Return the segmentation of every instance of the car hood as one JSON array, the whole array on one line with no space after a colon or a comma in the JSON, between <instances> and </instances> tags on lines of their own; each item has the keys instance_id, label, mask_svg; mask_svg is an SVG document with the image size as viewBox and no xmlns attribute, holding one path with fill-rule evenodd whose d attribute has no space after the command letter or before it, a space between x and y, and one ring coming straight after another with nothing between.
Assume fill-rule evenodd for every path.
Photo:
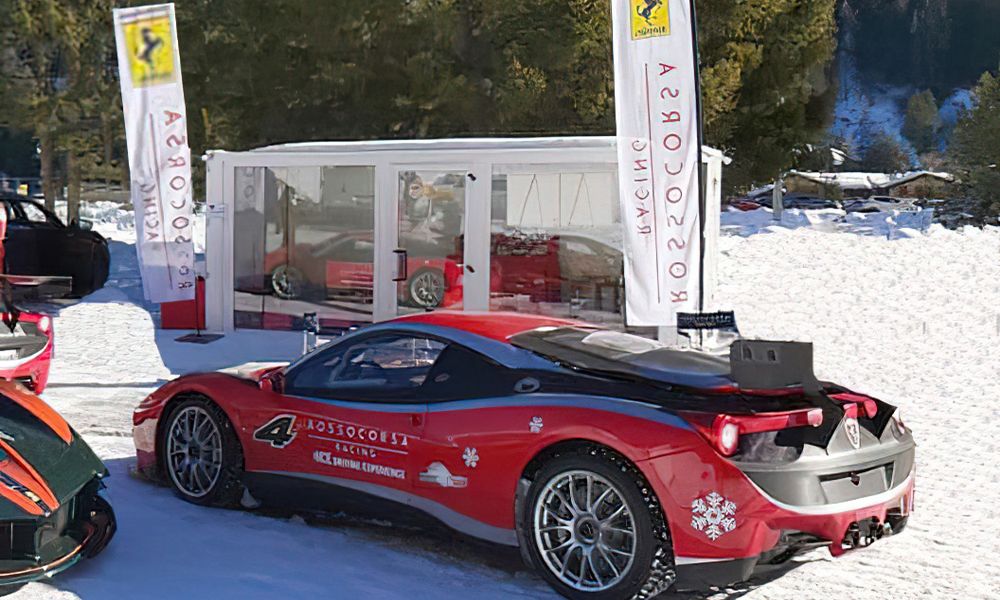
<instances>
[{"instance_id":1,"label":"car hood","mask_svg":"<svg viewBox=\"0 0 1000 600\"><path fill-rule=\"evenodd\" d=\"M96 477L107 475L106 467L74 430L47 404L22 386L7 382L0 382L0 519L40 516L53 511L77 494L80 489Z\"/></svg>"}]
</instances>

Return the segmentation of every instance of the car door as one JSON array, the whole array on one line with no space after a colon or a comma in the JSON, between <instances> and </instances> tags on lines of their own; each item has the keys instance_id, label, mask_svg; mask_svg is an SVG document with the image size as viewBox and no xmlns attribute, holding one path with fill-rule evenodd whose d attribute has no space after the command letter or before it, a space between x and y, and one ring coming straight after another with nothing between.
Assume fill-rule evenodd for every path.
<instances>
[{"instance_id":1,"label":"car door","mask_svg":"<svg viewBox=\"0 0 1000 600\"><path fill-rule=\"evenodd\" d=\"M336 290L342 293L347 292L361 292L364 299L370 302L372 297L373 279L374 243L370 236L359 237L351 236L324 250L322 257L325 261L325 269L326 285L329 290Z\"/></svg>"},{"instance_id":2,"label":"car door","mask_svg":"<svg viewBox=\"0 0 1000 600\"><path fill-rule=\"evenodd\" d=\"M415 455L413 469L419 473L415 484L418 495L445 509L438 514L446 523L469 534L504 543L513 542L513 499L521 467L540 438L532 433L542 421L533 421L539 413L527 403L517 401L520 394L529 394L537 389L538 381L515 370L509 369L466 347L452 343L444 350L429 375L425 392L428 408L420 455Z\"/></svg>"},{"instance_id":3,"label":"car door","mask_svg":"<svg viewBox=\"0 0 1000 600\"><path fill-rule=\"evenodd\" d=\"M281 394L251 411L248 417L251 439L245 442L247 471L292 476L353 489L404 502L418 475L414 471L414 457L421 452L426 406L420 399L422 386L445 344L436 340L410 334L380 332L348 338L287 368Z\"/></svg>"},{"instance_id":4,"label":"car door","mask_svg":"<svg viewBox=\"0 0 1000 600\"><path fill-rule=\"evenodd\" d=\"M25 270L15 274L58 276L73 277L74 289L78 289L78 284L89 283L88 273L93 259L92 246L88 235L77 227L67 227L55 216L32 201L24 201L12 203L13 214L9 226L11 233L21 241L16 242L14 251L19 254L23 252L30 253L32 257L17 258Z\"/></svg>"},{"instance_id":5,"label":"car door","mask_svg":"<svg viewBox=\"0 0 1000 600\"><path fill-rule=\"evenodd\" d=\"M19 275L35 275L42 274L38 250L38 232L34 224L27 220L22 212L17 208L20 202L3 199L3 207L6 213L8 223L5 241L4 239L6 269L8 274Z\"/></svg>"}]
</instances>

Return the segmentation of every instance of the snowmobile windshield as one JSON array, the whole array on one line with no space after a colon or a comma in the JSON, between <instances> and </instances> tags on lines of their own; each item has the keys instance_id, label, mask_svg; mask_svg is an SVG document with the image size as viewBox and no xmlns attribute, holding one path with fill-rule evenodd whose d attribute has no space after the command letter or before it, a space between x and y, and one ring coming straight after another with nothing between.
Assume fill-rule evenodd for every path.
<instances>
[{"instance_id":1,"label":"snowmobile windshield","mask_svg":"<svg viewBox=\"0 0 1000 600\"><path fill-rule=\"evenodd\" d=\"M699 351L671 348L657 341L622 332L574 327L553 328L540 328L513 336L510 341L513 345L533 352L562 365L578 370L633 379L640 378L660 383L705 389L731 385L729 358L710 355Z\"/></svg>"}]
</instances>

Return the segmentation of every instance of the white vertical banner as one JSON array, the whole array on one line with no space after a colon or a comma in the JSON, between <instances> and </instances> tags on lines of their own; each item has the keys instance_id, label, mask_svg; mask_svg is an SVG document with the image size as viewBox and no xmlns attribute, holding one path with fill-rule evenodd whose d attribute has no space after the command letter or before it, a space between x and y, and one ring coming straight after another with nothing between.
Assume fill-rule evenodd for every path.
<instances>
[{"instance_id":1,"label":"white vertical banner","mask_svg":"<svg viewBox=\"0 0 1000 600\"><path fill-rule=\"evenodd\" d=\"M188 145L186 113L182 84L173 3L113 10L131 182L131 195L136 217L137 248L145 298L153 303L193 299L195 291L193 232L193 203L191 181L191 153Z\"/></svg>"},{"instance_id":2,"label":"white vertical banner","mask_svg":"<svg viewBox=\"0 0 1000 600\"><path fill-rule=\"evenodd\" d=\"M677 312L697 312L699 305L701 263L699 105L692 0L612 0L615 76L615 92L620 198L624 236L626 303L626 323L631 326L675 326Z\"/></svg>"}]
</instances>

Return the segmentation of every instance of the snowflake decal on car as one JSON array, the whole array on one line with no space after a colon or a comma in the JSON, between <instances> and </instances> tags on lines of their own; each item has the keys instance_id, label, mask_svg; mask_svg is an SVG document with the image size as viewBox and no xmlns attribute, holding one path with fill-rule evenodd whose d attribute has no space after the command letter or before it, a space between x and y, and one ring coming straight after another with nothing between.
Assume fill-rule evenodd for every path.
<instances>
[{"instance_id":1,"label":"snowflake decal on car","mask_svg":"<svg viewBox=\"0 0 1000 600\"><path fill-rule=\"evenodd\" d=\"M714 491L703 497L695 499L691 504L692 518L692 528L702 532L710 539L714 541L726 533L733 531L737 525L735 519L737 507L735 503Z\"/></svg>"},{"instance_id":2,"label":"snowflake decal on car","mask_svg":"<svg viewBox=\"0 0 1000 600\"><path fill-rule=\"evenodd\" d=\"M463 453L462 457L467 467L474 468L476 467L479 460L478 451L474 448L466 447Z\"/></svg>"}]
</instances>

